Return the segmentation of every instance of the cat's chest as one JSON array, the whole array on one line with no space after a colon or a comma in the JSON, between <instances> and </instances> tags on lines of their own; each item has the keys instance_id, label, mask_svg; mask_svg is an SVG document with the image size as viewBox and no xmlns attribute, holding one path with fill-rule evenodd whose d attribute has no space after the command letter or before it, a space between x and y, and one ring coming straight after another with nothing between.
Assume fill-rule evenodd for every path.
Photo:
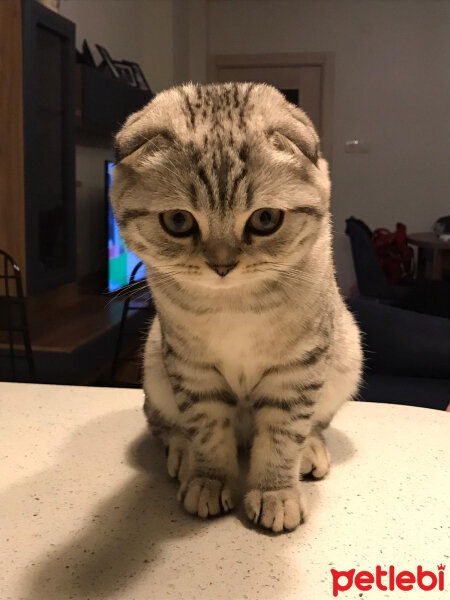
<instances>
[{"instance_id":1,"label":"cat's chest","mask_svg":"<svg viewBox=\"0 0 450 600\"><path fill-rule=\"evenodd\" d=\"M259 380L268 360L267 347L275 343L276 334L274 326L267 322L258 315L234 315L218 319L213 323L205 324L200 333L204 343L204 347L209 359L217 364L220 371L238 397L244 398L246 395Z\"/></svg>"}]
</instances>

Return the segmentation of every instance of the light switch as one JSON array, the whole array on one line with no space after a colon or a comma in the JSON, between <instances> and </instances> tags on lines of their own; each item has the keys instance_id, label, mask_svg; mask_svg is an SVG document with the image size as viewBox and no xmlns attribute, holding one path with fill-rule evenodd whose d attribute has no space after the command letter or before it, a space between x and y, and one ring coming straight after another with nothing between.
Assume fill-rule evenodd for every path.
<instances>
[{"instance_id":1,"label":"light switch","mask_svg":"<svg viewBox=\"0 0 450 600\"><path fill-rule=\"evenodd\" d=\"M359 153L361 154L365 154L369 152L369 143L360 140L354 139L353 140L349 140L345 142L345 152L348 153L355 154Z\"/></svg>"}]
</instances>

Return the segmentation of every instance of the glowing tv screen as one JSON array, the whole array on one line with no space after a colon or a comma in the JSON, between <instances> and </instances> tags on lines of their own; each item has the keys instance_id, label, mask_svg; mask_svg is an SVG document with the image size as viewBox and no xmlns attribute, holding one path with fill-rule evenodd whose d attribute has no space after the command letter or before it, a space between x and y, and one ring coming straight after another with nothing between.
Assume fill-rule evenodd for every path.
<instances>
[{"instance_id":1,"label":"glowing tv screen","mask_svg":"<svg viewBox=\"0 0 450 600\"><path fill-rule=\"evenodd\" d=\"M114 165L113 161L106 161L105 166L105 184L107 207L108 231L108 291L113 292L128 284L131 274L133 270L140 260L135 254L128 249L120 234L118 225L111 206L110 195ZM136 274L135 280L142 280L145 276L145 268L141 267Z\"/></svg>"}]
</instances>

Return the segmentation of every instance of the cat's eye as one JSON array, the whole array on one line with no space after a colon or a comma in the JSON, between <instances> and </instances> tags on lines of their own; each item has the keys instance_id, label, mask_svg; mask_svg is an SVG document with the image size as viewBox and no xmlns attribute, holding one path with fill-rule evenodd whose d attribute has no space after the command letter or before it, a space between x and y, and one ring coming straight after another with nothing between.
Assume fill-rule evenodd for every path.
<instances>
[{"instance_id":1,"label":"cat's eye","mask_svg":"<svg viewBox=\"0 0 450 600\"><path fill-rule=\"evenodd\" d=\"M192 235L197 231L198 227L196 220L190 212L183 210L171 210L159 214L159 217L161 226L166 232L175 237L187 237Z\"/></svg>"},{"instance_id":2,"label":"cat's eye","mask_svg":"<svg viewBox=\"0 0 450 600\"><path fill-rule=\"evenodd\" d=\"M246 228L251 233L262 236L271 234L278 230L282 223L284 213L279 209L267 208L263 208L254 212L247 221Z\"/></svg>"}]
</instances>

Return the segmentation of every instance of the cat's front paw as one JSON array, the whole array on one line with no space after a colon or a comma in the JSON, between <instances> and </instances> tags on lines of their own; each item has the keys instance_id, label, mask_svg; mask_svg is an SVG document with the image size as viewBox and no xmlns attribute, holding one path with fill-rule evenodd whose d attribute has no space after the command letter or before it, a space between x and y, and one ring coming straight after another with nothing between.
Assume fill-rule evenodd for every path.
<instances>
[{"instance_id":1,"label":"cat's front paw","mask_svg":"<svg viewBox=\"0 0 450 600\"><path fill-rule=\"evenodd\" d=\"M235 505L235 487L232 483L222 480L203 477L197 477L181 485L178 495L179 500L190 514L195 514L203 518L226 513L233 509Z\"/></svg>"},{"instance_id":2,"label":"cat's front paw","mask_svg":"<svg viewBox=\"0 0 450 600\"><path fill-rule=\"evenodd\" d=\"M256 489L250 490L245 497L245 507L248 518L254 523L276 532L295 529L300 523L304 521L306 514L306 505L299 488L296 486L291 488L286 488L278 490L263 491Z\"/></svg>"},{"instance_id":3,"label":"cat's front paw","mask_svg":"<svg viewBox=\"0 0 450 600\"><path fill-rule=\"evenodd\" d=\"M319 438L315 436L311 436L307 438L303 453L300 471L301 475L310 475L315 479L320 479L326 476L329 472L331 459L330 458L330 454L324 442Z\"/></svg>"}]
</instances>

